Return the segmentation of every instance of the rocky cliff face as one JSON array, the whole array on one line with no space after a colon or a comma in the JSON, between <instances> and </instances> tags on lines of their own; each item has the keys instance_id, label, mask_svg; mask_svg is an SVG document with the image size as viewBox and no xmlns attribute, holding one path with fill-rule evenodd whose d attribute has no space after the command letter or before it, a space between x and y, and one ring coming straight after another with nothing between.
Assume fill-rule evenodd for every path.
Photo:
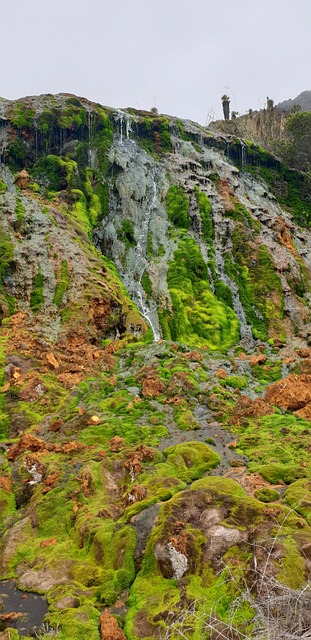
<instances>
[{"instance_id":1,"label":"rocky cliff face","mask_svg":"<svg viewBox=\"0 0 311 640\"><path fill-rule=\"evenodd\" d=\"M304 633L308 600L301 595L310 567L309 451L310 445L310 339L311 202L306 175L292 170L257 145L229 135L208 131L191 122L147 112L113 110L67 94L26 98L15 102L0 100L0 195L1 423L0 488L1 578L16 578L21 589L44 592L49 600L48 625L40 636L72 639L178 637L179 632L194 640L209 630L224 637L256 637L255 632L284 625L283 633ZM268 592L272 602L297 602L297 618L287 619L279 608L264 609ZM36 630L28 623L23 635Z\"/></svg>"}]
</instances>

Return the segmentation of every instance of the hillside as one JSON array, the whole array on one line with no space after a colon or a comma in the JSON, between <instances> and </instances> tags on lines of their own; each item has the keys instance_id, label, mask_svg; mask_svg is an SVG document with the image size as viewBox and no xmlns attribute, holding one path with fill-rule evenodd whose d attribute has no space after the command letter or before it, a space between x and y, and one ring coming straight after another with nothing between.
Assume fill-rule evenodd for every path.
<instances>
[{"instance_id":1,"label":"hillside","mask_svg":"<svg viewBox=\"0 0 311 640\"><path fill-rule=\"evenodd\" d=\"M281 111L285 112L292 111L293 107L299 105L302 111L311 111L311 90L301 92L301 93L293 99L284 100L276 105L277 111Z\"/></svg>"},{"instance_id":2,"label":"hillside","mask_svg":"<svg viewBox=\"0 0 311 640\"><path fill-rule=\"evenodd\" d=\"M70 640L122 640L228 638L297 638L311 630L309 581L311 538L310 483L311 363L311 201L308 175L292 168L261 147L230 134L205 129L190 121L131 109L115 110L69 94L29 97L13 102L0 99L0 379L0 599L4 605L0 615L0 640L37 637Z\"/></svg>"}]
</instances>

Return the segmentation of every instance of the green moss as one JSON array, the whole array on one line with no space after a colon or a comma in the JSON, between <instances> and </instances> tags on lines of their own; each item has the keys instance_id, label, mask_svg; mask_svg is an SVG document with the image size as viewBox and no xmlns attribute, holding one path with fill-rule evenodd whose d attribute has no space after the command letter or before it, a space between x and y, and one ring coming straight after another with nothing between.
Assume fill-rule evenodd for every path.
<instances>
[{"instance_id":1,"label":"green moss","mask_svg":"<svg viewBox=\"0 0 311 640\"><path fill-rule=\"evenodd\" d=\"M305 478L296 481L291 484L287 489L284 495L283 501L300 514L306 519L309 525L311 525L311 483L310 479Z\"/></svg>"},{"instance_id":2,"label":"green moss","mask_svg":"<svg viewBox=\"0 0 311 640\"><path fill-rule=\"evenodd\" d=\"M18 225L20 225L24 219L25 215L25 209L20 199L21 198L16 198L16 205L15 209L17 220Z\"/></svg>"},{"instance_id":3,"label":"green moss","mask_svg":"<svg viewBox=\"0 0 311 640\"><path fill-rule=\"evenodd\" d=\"M310 187L309 176L297 170L291 169L283 162L279 160L274 156L253 143L248 144L243 166L243 168L241 162L241 144L239 140L235 147L231 144L230 151L230 156L242 170L250 173L256 177L259 176L266 182L270 190L276 197L281 205L292 213L296 222L302 226L309 226L311 221L311 210Z\"/></svg>"},{"instance_id":4,"label":"green moss","mask_svg":"<svg viewBox=\"0 0 311 640\"><path fill-rule=\"evenodd\" d=\"M287 484L309 474L308 465L308 441L310 429L310 423L306 420L290 415L272 414L256 420L250 420L242 427L234 429L239 435L239 447L237 452L247 455L251 462L249 466L249 471L261 473L265 479L272 483L276 483L282 480Z\"/></svg>"},{"instance_id":5,"label":"green moss","mask_svg":"<svg viewBox=\"0 0 311 640\"><path fill-rule=\"evenodd\" d=\"M152 295L152 285L148 272L145 270L142 276L141 281L142 286L147 295L147 301Z\"/></svg>"},{"instance_id":6,"label":"green moss","mask_svg":"<svg viewBox=\"0 0 311 640\"><path fill-rule=\"evenodd\" d=\"M167 280L172 302L172 314L165 312L160 313L160 322L165 339L179 340L194 346L205 345L212 349L226 350L239 339L239 322L232 309L217 299L211 291L207 276L207 268L197 244L192 238L186 238L180 241L179 247L174 256L174 260L169 265Z\"/></svg>"},{"instance_id":7,"label":"green moss","mask_svg":"<svg viewBox=\"0 0 311 640\"><path fill-rule=\"evenodd\" d=\"M118 239L122 241L125 245L127 249L131 248L136 246L136 242L134 232L134 226L132 221L127 219L123 219L121 225L121 226L117 231L117 235Z\"/></svg>"},{"instance_id":8,"label":"green moss","mask_svg":"<svg viewBox=\"0 0 311 640\"><path fill-rule=\"evenodd\" d=\"M195 418L192 412L188 409L177 409L174 416L177 424L178 428L185 431L192 430L201 429L199 422Z\"/></svg>"},{"instance_id":9,"label":"green moss","mask_svg":"<svg viewBox=\"0 0 311 640\"><path fill-rule=\"evenodd\" d=\"M14 102L10 115L10 119L13 125L20 129L33 127L33 121L35 113L32 108L27 107L21 100Z\"/></svg>"},{"instance_id":10,"label":"green moss","mask_svg":"<svg viewBox=\"0 0 311 640\"><path fill-rule=\"evenodd\" d=\"M254 494L257 500L267 503L276 501L280 498L279 493L275 490L268 487L264 487L264 488L256 490Z\"/></svg>"},{"instance_id":11,"label":"green moss","mask_svg":"<svg viewBox=\"0 0 311 640\"><path fill-rule=\"evenodd\" d=\"M155 117L144 117L139 119L136 125L137 133L136 141L144 150L156 158L160 156L161 154L170 152L172 148L168 119L162 116Z\"/></svg>"},{"instance_id":12,"label":"green moss","mask_svg":"<svg viewBox=\"0 0 311 640\"><path fill-rule=\"evenodd\" d=\"M108 521L99 525L92 541L92 551L96 564L104 567L105 571L102 575L100 589L98 594L101 602L106 606L112 604L123 590L129 587L133 581L135 576L134 555L136 544L136 533L133 527L126 525L122 527L115 525L112 521Z\"/></svg>"},{"instance_id":13,"label":"green moss","mask_svg":"<svg viewBox=\"0 0 311 640\"><path fill-rule=\"evenodd\" d=\"M30 297L30 305L31 309L35 312L39 311L44 301L43 293L44 279L43 275L41 272L40 267L33 282L33 286Z\"/></svg>"},{"instance_id":14,"label":"green moss","mask_svg":"<svg viewBox=\"0 0 311 640\"><path fill-rule=\"evenodd\" d=\"M6 409L6 398L4 393L0 391L0 441L7 439L10 420L9 416ZM0 335L0 390L5 383L5 376L4 372L6 353L6 346L7 342L5 337Z\"/></svg>"},{"instance_id":15,"label":"green moss","mask_svg":"<svg viewBox=\"0 0 311 640\"><path fill-rule=\"evenodd\" d=\"M0 195L6 194L5 193L7 189L7 185L2 181L4 180L0 179Z\"/></svg>"},{"instance_id":16,"label":"green moss","mask_svg":"<svg viewBox=\"0 0 311 640\"><path fill-rule=\"evenodd\" d=\"M16 509L16 505L14 493L10 491L6 491L0 487L0 535L2 536L4 532L5 528L5 519L9 516L14 515Z\"/></svg>"},{"instance_id":17,"label":"green moss","mask_svg":"<svg viewBox=\"0 0 311 640\"><path fill-rule=\"evenodd\" d=\"M189 199L185 194L182 186L176 185L172 185L169 189L167 194L166 201L166 207L168 218L172 224L179 228L185 229L189 229L190 225L189 206Z\"/></svg>"},{"instance_id":18,"label":"green moss","mask_svg":"<svg viewBox=\"0 0 311 640\"><path fill-rule=\"evenodd\" d=\"M191 490L198 490L211 491L219 495L228 495L234 498L242 498L246 495L244 490L238 483L231 479L217 476L209 476L200 479L195 482L191 485Z\"/></svg>"},{"instance_id":19,"label":"green moss","mask_svg":"<svg viewBox=\"0 0 311 640\"><path fill-rule=\"evenodd\" d=\"M49 614L48 619L51 626L55 628L59 625L61 629L57 636L57 640L80 640L99 639L99 621L100 611L92 605L84 605L74 609L67 609Z\"/></svg>"},{"instance_id":20,"label":"green moss","mask_svg":"<svg viewBox=\"0 0 311 640\"><path fill-rule=\"evenodd\" d=\"M270 331L282 338L284 334L283 313L284 302L280 277L276 274L273 260L267 248L263 244L255 251L251 242L251 237L245 228L238 224L235 228L232 238L234 263L229 256L225 254L225 266L227 274L235 281L239 288L239 295L245 311L248 322L252 325L253 334L256 339L268 339Z\"/></svg>"},{"instance_id":21,"label":"green moss","mask_svg":"<svg viewBox=\"0 0 311 640\"><path fill-rule=\"evenodd\" d=\"M223 381L224 386L229 386L234 388L237 389L243 389L247 387L248 383L245 377L241 376L231 375L232 376L227 376Z\"/></svg>"},{"instance_id":22,"label":"green moss","mask_svg":"<svg viewBox=\"0 0 311 640\"><path fill-rule=\"evenodd\" d=\"M219 455L212 450L207 444L194 441L192 442L182 443L172 447L167 448L164 452L167 458L167 463L175 467L178 473L178 477L185 482L199 478L203 475L203 473L217 466L220 461Z\"/></svg>"},{"instance_id":23,"label":"green moss","mask_svg":"<svg viewBox=\"0 0 311 640\"><path fill-rule=\"evenodd\" d=\"M252 375L257 378L262 385L269 384L282 378L282 361L276 361L268 360L262 365L251 365Z\"/></svg>"},{"instance_id":24,"label":"green moss","mask_svg":"<svg viewBox=\"0 0 311 640\"><path fill-rule=\"evenodd\" d=\"M286 484L290 484L298 478L304 477L304 472L299 465L295 464L284 464L275 462L270 464L262 465L256 465L255 468L253 464L249 466L249 470L258 472L264 479L273 484L277 484L281 481Z\"/></svg>"},{"instance_id":25,"label":"green moss","mask_svg":"<svg viewBox=\"0 0 311 640\"><path fill-rule=\"evenodd\" d=\"M254 221L246 207L235 197L230 197L233 207L233 209L226 210L226 216L232 218L237 221L239 221L243 224L254 230L260 231L260 225L258 229L257 226L258 222Z\"/></svg>"},{"instance_id":26,"label":"green moss","mask_svg":"<svg viewBox=\"0 0 311 640\"><path fill-rule=\"evenodd\" d=\"M68 265L66 260L63 260L61 266L60 280L57 283L54 294L53 303L60 307L63 297L65 293L69 288Z\"/></svg>"},{"instance_id":27,"label":"green moss","mask_svg":"<svg viewBox=\"0 0 311 640\"><path fill-rule=\"evenodd\" d=\"M212 245L214 236L214 230L211 215L211 205L210 201L208 197L205 193L199 191L197 185L194 189L195 194L199 208L200 215L201 215L203 231L203 236L207 243L207 244Z\"/></svg>"},{"instance_id":28,"label":"green moss","mask_svg":"<svg viewBox=\"0 0 311 640\"><path fill-rule=\"evenodd\" d=\"M292 589L301 589L306 585L307 568L304 561L297 548L297 545L292 537L288 536L283 542L284 551L285 551L282 561L282 567L277 576L278 581L286 585Z\"/></svg>"},{"instance_id":29,"label":"green moss","mask_svg":"<svg viewBox=\"0 0 311 640\"><path fill-rule=\"evenodd\" d=\"M70 159L61 157L54 155L47 155L38 160L34 166L33 173L37 178L48 190L57 191L57 192L74 186L78 184L77 179L77 172L76 174L77 163Z\"/></svg>"}]
</instances>

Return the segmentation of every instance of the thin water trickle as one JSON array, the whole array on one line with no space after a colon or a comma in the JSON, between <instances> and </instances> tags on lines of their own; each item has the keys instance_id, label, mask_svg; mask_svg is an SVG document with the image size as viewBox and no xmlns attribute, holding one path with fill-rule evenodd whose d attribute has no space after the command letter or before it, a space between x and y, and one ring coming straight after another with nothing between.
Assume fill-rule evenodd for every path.
<instances>
[{"instance_id":1,"label":"thin water trickle","mask_svg":"<svg viewBox=\"0 0 311 640\"><path fill-rule=\"evenodd\" d=\"M157 185L154 177L153 176L152 189L152 200L147 210L145 218L142 223L141 230L138 238L136 248L136 271L137 281L136 296L139 308L151 327L155 341L160 340L160 334L151 318L151 312L146 302L146 295L142 285L142 280L143 274L147 265L146 253L148 237L148 232L151 214L156 207L157 193Z\"/></svg>"}]
</instances>

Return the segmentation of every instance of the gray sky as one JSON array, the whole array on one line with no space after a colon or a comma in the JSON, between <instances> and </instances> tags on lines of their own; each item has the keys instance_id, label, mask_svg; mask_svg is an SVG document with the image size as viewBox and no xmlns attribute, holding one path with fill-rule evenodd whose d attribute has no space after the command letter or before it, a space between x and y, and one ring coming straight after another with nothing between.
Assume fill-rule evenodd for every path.
<instances>
[{"instance_id":1,"label":"gray sky","mask_svg":"<svg viewBox=\"0 0 311 640\"><path fill-rule=\"evenodd\" d=\"M221 113L221 94L228 93L231 97L231 106L241 114L250 108L257 109L263 107L267 96L278 102L311 88L310 74L311 46L311 0L61 0L1 0L1 53L0 96L11 99L33 94L70 92L113 107L158 108L160 112L192 119L205 125L207 114L212 108L219 117Z\"/></svg>"}]
</instances>

